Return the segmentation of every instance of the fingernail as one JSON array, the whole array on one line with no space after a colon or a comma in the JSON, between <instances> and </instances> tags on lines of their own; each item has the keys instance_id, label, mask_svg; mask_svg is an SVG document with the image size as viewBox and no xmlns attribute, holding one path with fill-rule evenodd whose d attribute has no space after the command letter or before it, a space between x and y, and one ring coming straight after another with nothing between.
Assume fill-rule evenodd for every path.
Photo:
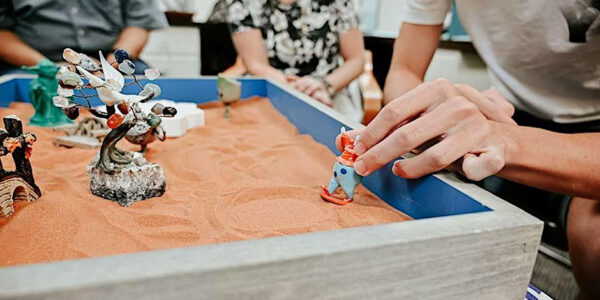
<instances>
[{"instance_id":1,"label":"fingernail","mask_svg":"<svg viewBox=\"0 0 600 300\"><path fill-rule=\"evenodd\" d=\"M393 174L398 176L398 169L395 164L392 166L392 172Z\"/></svg>"},{"instance_id":2,"label":"fingernail","mask_svg":"<svg viewBox=\"0 0 600 300\"><path fill-rule=\"evenodd\" d=\"M365 176L366 170L367 172L367 167L365 163L361 160L359 160L355 163L354 168L357 174L362 175L360 176Z\"/></svg>"},{"instance_id":3,"label":"fingernail","mask_svg":"<svg viewBox=\"0 0 600 300\"><path fill-rule=\"evenodd\" d=\"M359 142L355 145L355 149L354 150L356 154L360 156L361 155L366 151L366 148L363 143Z\"/></svg>"}]
</instances>

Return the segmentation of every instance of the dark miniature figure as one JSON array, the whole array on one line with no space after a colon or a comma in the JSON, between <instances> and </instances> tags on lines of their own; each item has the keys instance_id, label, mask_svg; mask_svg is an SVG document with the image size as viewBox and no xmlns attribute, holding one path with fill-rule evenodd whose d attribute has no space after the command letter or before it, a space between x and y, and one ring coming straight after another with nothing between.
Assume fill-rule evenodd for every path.
<instances>
[{"instance_id":1,"label":"dark miniature figure","mask_svg":"<svg viewBox=\"0 0 600 300\"><path fill-rule=\"evenodd\" d=\"M32 151L32 145L36 140L36 136L32 133L23 133L23 128L21 120L14 115L10 115L3 118L5 129L0 129L0 157L11 154L15 165L15 170L11 171L5 170L0 159L0 216L8 216L14 212L13 201L24 200L30 202L34 201L41 196L41 192L34 179L31 165L29 161Z\"/></svg>"}]
</instances>

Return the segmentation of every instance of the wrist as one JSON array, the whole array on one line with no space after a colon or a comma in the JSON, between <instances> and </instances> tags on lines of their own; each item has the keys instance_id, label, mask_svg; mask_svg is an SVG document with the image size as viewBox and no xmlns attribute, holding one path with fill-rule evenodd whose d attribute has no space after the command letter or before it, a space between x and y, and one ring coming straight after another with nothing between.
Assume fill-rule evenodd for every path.
<instances>
[{"instance_id":1,"label":"wrist","mask_svg":"<svg viewBox=\"0 0 600 300\"><path fill-rule=\"evenodd\" d=\"M514 165L517 158L519 157L520 141L518 137L518 132L519 126L510 125L493 121L489 121L492 125L495 136L499 139L499 143L501 143L503 151L504 151L505 167L507 166Z\"/></svg>"},{"instance_id":2,"label":"wrist","mask_svg":"<svg viewBox=\"0 0 600 300\"><path fill-rule=\"evenodd\" d=\"M324 91L328 93L330 97L334 97L332 96L336 93L335 89L331 83L326 77L322 76L311 76L315 79L320 82L322 86Z\"/></svg>"}]
</instances>

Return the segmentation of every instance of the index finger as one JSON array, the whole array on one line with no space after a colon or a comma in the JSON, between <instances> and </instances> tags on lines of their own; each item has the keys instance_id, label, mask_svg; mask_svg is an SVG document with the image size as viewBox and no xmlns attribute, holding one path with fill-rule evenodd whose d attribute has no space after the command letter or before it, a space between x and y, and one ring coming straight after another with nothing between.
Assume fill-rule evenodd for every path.
<instances>
[{"instance_id":1,"label":"index finger","mask_svg":"<svg viewBox=\"0 0 600 300\"><path fill-rule=\"evenodd\" d=\"M355 147L356 154L360 155L364 153L369 149L382 140L394 129L407 120L421 113L437 102L458 94L457 90L451 82L445 79L439 79L434 81L422 84L409 92L391 102L383 108L380 112L368 125L364 130L359 141Z\"/></svg>"}]
</instances>

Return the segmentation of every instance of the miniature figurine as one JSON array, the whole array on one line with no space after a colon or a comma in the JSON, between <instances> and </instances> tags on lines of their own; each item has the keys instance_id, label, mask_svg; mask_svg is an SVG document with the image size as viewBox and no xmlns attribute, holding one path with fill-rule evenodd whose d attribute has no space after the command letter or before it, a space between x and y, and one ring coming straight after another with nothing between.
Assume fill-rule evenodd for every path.
<instances>
[{"instance_id":1,"label":"miniature figurine","mask_svg":"<svg viewBox=\"0 0 600 300\"><path fill-rule=\"evenodd\" d=\"M100 147L104 138L110 131L104 120L96 117L87 117L75 124L64 125L53 128L57 131L61 131L67 134L66 136L61 136L55 137L53 141L55 145L70 148L74 147L86 149L92 149Z\"/></svg>"},{"instance_id":2,"label":"miniature figurine","mask_svg":"<svg viewBox=\"0 0 600 300\"><path fill-rule=\"evenodd\" d=\"M15 171L8 171L3 168L2 162L0 159L0 216L8 216L14 212L13 201L26 200L31 203L36 200L41 196L41 192L34 179L31 165L29 161L32 151L32 145L36 140L36 136L32 133L23 133L23 126L21 120L14 115L10 115L3 118L6 131L0 128L0 157L11 154L14 161Z\"/></svg>"},{"instance_id":3,"label":"miniature figurine","mask_svg":"<svg viewBox=\"0 0 600 300\"><path fill-rule=\"evenodd\" d=\"M135 126L128 131L125 137L127 141L141 146L140 153L145 154L147 150L147 145L157 139L163 142L166 138L166 134L164 130L160 125L162 120L157 115L173 117L177 114L177 110L173 107L166 107L159 103L157 103L152 107L151 112L148 116L137 106L134 108L137 110L137 114L143 118L148 118L148 122L137 122Z\"/></svg>"},{"instance_id":4,"label":"miniature figurine","mask_svg":"<svg viewBox=\"0 0 600 300\"><path fill-rule=\"evenodd\" d=\"M123 206L129 206L134 202L160 196L164 193L166 186L163 170L158 164L150 163L139 153L133 153L117 148L116 144L135 126L140 123L147 123L151 128L160 124L160 117L168 117L176 114L176 110L164 108L159 116L155 111L143 116L137 108L138 105L160 95L161 91L160 87L152 83L142 86L139 80L144 79L153 80L159 77L160 73L157 69L146 69L144 78L138 79L134 74L135 66L129 59L129 54L124 50L116 50L115 55L118 71L99 52L100 66L90 63L89 58L70 49L64 49L63 56L70 65L61 69L61 73L58 90L59 96L54 98L54 104L62 109L64 113L72 119L78 118L80 108L84 108L98 118L107 119L107 125L111 130L104 139L99 152L88 166L88 173L90 180L90 188L93 194L111 200L116 201ZM124 86L136 84L142 91L137 95L129 95L120 93ZM97 97L107 106L105 111L91 107L91 97ZM104 80L90 73L95 69L101 70L104 75ZM123 74L133 76L133 82L125 83ZM84 88L94 89L98 94L94 95L86 94ZM85 99L85 104L75 102L74 97ZM82 77L88 80L87 84L83 84ZM74 90L79 91L80 95L75 94ZM122 114L117 113L117 108Z\"/></svg>"},{"instance_id":5,"label":"miniature figurine","mask_svg":"<svg viewBox=\"0 0 600 300\"><path fill-rule=\"evenodd\" d=\"M354 142L345 132L345 128L342 127L341 132L341 141L343 152L338 158L337 156L333 169L333 176L330 181L328 188L322 187L321 196L323 200L340 205L345 205L353 201L354 191L356 187L361 181L363 177L355 173L354 166L357 156L354 151L354 144L358 141L360 136L357 136ZM336 197L333 193L340 187L347 198Z\"/></svg>"},{"instance_id":6,"label":"miniature figurine","mask_svg":"<svg viewBox=\"0 0 600 300\"><path fill-rule=\"evenodd\" d=\"M235 102L240 100L241 96L241 83L233 78L228 78L223 76L219 74L217 79L218 87L219 98L221 102L225 105L225 118L230 118L230 108L231 104Z\"/></svg>"},{"instance_id":7,"label":"miniature figurine","mask_svg":"<svg viewBox=\"0 0 600 300\"><path fill-rule=\"evenodd\" d=\"M29 122L29 125L44 127L51 127L59 125L73 123L70 119L63 114L61 110L52 104L53 97L57 95L58 80L56 78L59 67L49 60L43 60L33 67L23 67L23 69L39 76L32 80L29 85L29 98L35 110L35 113Z\"/></svg>"}]
</instances>

